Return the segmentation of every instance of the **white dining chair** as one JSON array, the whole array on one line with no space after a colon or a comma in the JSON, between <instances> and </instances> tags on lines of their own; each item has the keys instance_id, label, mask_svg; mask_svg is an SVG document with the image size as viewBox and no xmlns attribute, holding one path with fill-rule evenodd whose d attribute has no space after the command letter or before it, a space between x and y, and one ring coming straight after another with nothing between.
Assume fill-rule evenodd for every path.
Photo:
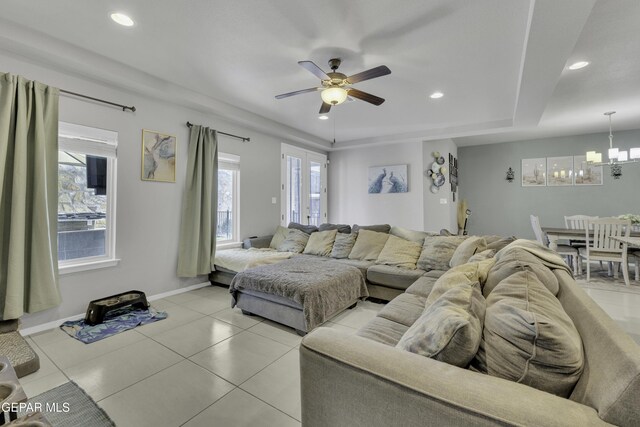
<instances>
[{"instance_id":1,"label":"white dining chair","mask_svg":"<svg viewBox=\"0 0 640 427\"><path fill-rule=\"evenodd\" d=\"M567 263L572 266L574 274L580 274L578 261L579 255L578 249L568 245L558 244L556 251L558 254L567 258ZM538 217L534 215L530 215L531 224L537 241L545 247L549 246L548 238L542 229Z\"/></svg>"},{"instance_id":2,"label":"white dining chair","mask_svg":"<svg viewBox=\"0 0 640 427\"><path fill-rule=\"evenodd\" d=\"M580 257L586 259L587 273L587 282L590 282L590 261L602 261L616 263L620 263L625 283L628 287L630 285L629 281L627 244L614 239L614 237L629 237L630 229L630 221L613 218L602 218L588 221L585 230L587 246L579 249ZM618 269L614 267L614 278L618 276ZM594 232L592 237L590 231L591 227Z\"/></svg>"},{"instance_id":3,"label":"white dining chair","mask_svg":"<svg viewBox=\"0 0 640 427\"><path fill-rule=\"evenodd\" d=\"M598 216L578 215L572 215L570 216L564 216L565 228L570 229L583 229L581 230L587 229L588 225L586 224L590 221L600 218Z\"/></svg>"}]
</instances>

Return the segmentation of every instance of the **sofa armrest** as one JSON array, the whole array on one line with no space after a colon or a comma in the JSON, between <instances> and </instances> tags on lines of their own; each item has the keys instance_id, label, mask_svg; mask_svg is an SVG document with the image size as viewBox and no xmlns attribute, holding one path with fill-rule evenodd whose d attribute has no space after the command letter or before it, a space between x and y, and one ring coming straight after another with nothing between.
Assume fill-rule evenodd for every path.
<instances>
[{"instance_id":1,"label":"sofa armrest","mask_svg":"<svg viewBox=\"0 0 640 427\"><path fill-rule=\"evenodd\" d=\"M272 235L270 236L259 236L261 237L254 236L243 240L243 249L256 248L268 248L273 237Z\"/></svg>"},{"instance_id":2,"label":"sofa armrest","mask_svg":"<svg viewBox=\"0 0 640 427\"><path fill-rule=\"evenodd\" d=\"M319 328L305 337L300 348L302 423L305 427L326 426L375 426L404 425L542 425L548 426L573 425L606 425L593 408L520 384L456 367L364 338L329 328Z\"/></svg>"}]
</instances>

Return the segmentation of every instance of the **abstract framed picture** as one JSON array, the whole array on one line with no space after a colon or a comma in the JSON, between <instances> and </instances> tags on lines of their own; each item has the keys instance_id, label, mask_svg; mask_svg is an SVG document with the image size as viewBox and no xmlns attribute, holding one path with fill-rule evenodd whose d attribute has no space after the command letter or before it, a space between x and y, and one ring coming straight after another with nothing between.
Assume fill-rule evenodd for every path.
<instances>
[{"instance_id":1,"label":"abstract framed picture","mask_svg":"<svg viewBox=\"0 0 640 427\"><path fill-rule=\"evenodd\" d=\"M404 193L408 192L408 177L407 173L408 169L408 164L402 165L394 165L369 167L368 172L368 194L394 193Z\"/></svg>"},{"instance_id":2,"label":"abstract framed picture","mask_svg":"<svg viewBox=\"0 0 640 427\"><path fill-rule=\"evenodd\" d=\"M176 148L177 142L175 136L153 131L143 129L142 134L142 180L161 182L176 182Z\"/></svg>"},{"instance_id":3,"label":"abstract framed picture","mask_svg":"<svg viewBox=\"0 0 640 427\"><path fill-rule=\"evenodd\" d=\"M594 166L586 162L586 155L580 155L578 156L573 156L574 166L574 181L576 186L589 185L603 185L603 166Z\"/></svg>"},{"instance_id":4,"label":"abstract framed picture","mask_svg":"<svg viewBox=\"0 0 640 427\"><path fill-rule=\"evenodd\" d=\"M529 159L522 159L522 187L533 187L546 186L546 158L531 158Z\"/></svg>"},{"instance_id":5,"label":"abstract framed picture","mask_svg":"<svg viewBox=\"0 0 640 427\"><path fill-rule=\"evenodd\" d=\"M560 157L547 157L547 186L569 186L573 185L573 156L564 156Z\"/></svg>"}]
</instances>

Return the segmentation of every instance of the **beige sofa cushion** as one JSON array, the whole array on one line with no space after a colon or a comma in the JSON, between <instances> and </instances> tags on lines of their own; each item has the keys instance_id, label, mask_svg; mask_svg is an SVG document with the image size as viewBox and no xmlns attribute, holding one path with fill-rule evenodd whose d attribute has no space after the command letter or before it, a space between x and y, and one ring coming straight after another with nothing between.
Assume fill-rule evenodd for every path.
<instances>
[{"instance_id":1,"label":"beige sofa cushion","mask_svg":"<svg viewBox=\"0 0 640 427\"><path fill-rule=\"evenodd\" d=\"M499 258L493 267L489 272L486 282L483 286L483 293L486 298L498 284L516 272L527 271L533 272L549 290L554 296L558 294L559 288L559 284L557 278L549 268L544 265L538 257L525 250L517 248L513 248L507 253L500 253Z\"/></svg>"},{"instance_id":2,"label":"beige sofa cushion","mask_svg":"<svg viewBox=\"0 0 640 427\"><path fill-rule=\"evenodd\" d=\"M418 231L405 228L401 227L392 226L389 233L393 235L403 239L412 241L417 243L422 246L425 238L429 235L435 235L434 233L430 233L422 231Z\"/></svg>"},{"instance_id":3,"label":"beige sofa cushion","mask_svg":"<svg viewBox=\"0 0 640 427\"><path fill-rule=\"evenodd\" d=\"M416 263L420 255L422 248L422 246L418 243L400 238L390 234L385 244L376 261L376 264L380 264L404 268L411 269L416 269Z\"/></svg>"},{"instance_id":4,"label":"beige sofa cushion","mask_svg":"<svg viewBox=\"0 0 640 427\"><path fill-rule=\"evenodd\" d=\"M394 347L409 328L409 327L400 323L377 316L376 316L356 332L356 335L384 344Z\"/></svg>"},{"instance_id":5,"label":"beige sofa cushion","mask_svg":"<svg viewBox=\"0 0 640 427\"><path fill-rule=\"evenodd\" d=\"M426 298L416 294L402 293L396 297L382 308L378 313L377 316L399 323L410 328L423 313L425 308L425 302Z\"/></svg>"},{"instance_id":6,"label":"beige sofa cushion","mask_svg":"<svg viewBox=\"0 0 640 427\"><path fill-rule=\"evenodd\" d=\"M450 289L431 305L427 307L421 317L407 330L395 347L460 367L466 367L473 358L477 351L481 340L485 311L485 301L478 282L463 284Z\"/></svg>"},{"instance_id":7,"label":"beige sofa cushion","mask_svg":"<svg viewBox=\"0 0 640 427\"><path fill-rule=\"evenodd\" d=\"M337 228L332 230L322 231L315 232L311 234L305 247L303 253L306 254L322 256L328 257L331 253L337 233Z\"/></svg>"},{"instance_id":8,"label":"beige sofa cushion","mask_svg":"<svg viewBox=\"0 0 640 427\"><path fill-rule=\"evenodd\" d=\"M512 236L510 237L505 237L497 239L491 241L487 240L487 249L491 249L497 252L501 250L516 240L516 238ZM486 241L486 236L485 239Z\"/></svg>"},{"instance_id":9,"label":"beige sofa cushion","mask_svg":"<svg viewBox=\"0 0 640 427\"><path fill-rule=\"evenodd\" d=\"M483 338L474 365L479 371L495 376L514 381L563 397L569 397L582 372L584 363L582 342L579 333L559 302L533 272L525 270L513 274L498 284L488 296Z\"/></svg>"},{"instance_id":10,"label":"beige sofa cushion","mask_svg":"<svg viewBox=\"0 0 640 427\"><path fill-rule=\"evenodd\" d=\"M364 229L360 229L354 245L349 255L348 259L370 260L375 261L378 257L390 235L386 233L372 231Z\"/></svg>"},{"instance_id":11,"label":"beige sofa cushion","mask_svg":"<svg viewBox=\"0 0 640 427\"><path fill-rule=\"evenodd\" d=\"M494 250L490 249L486 249L486 250L477 253L471 257L470 257L468 261L469 263L482 261L494 257L496 253Z\"/></svg>"},{"instance_id":12,"label":"beige sofa cushion","mask_svg":"<svg viewBox=\"0 0 640 427\"><path fill-rule=\"evenodd\" d=\"M462 236L427 236L424 242L422 251L417 264L417 267L425 271L432 270L447 270L450 268L449 263L455 250L466 238Z\"/></svg>"},{"instance_id":13,"label":"beige sofa cushion","mask_svg":"<svg viewBox=\"0 0 640 427\"><path fill-rule=\"evenodd\" d=\"M464 240L455 250L449 263L449 267L455 267L462 264L467 263L472 256L478 252L483 252L486 248L486 242L484 238L476 236L471 236Z\"/></svg>"},{"instance_id":14,"label":"beige sofa cushion","mask_svg":"<svg viewBox=\"0 0 640 427\"><path fill-rule=\"evenodd\" d=\"M440 297L449 290L462 284L469 284L479 282L480 286L486 281L488 273L495 263L495 259L491 258L480 262L469 263L458 266L451 269L437 279L433 288L427 299L426 304L427 307L432 304Z\"/></svg>"},{"instance_id":15,"label":"beige sofa cushion","mask_svg":"<svg viewBox=\"0 0 640 427\"><path fill-rule=\"evenodd\" d=\"M414 282L424 274L423 270L399 268L399 267L383 265L374 265L367 268L366 275L367 280L373 284L377 284L396 289L405 290Z\"/></svg>"},{"instance_id":16,"label":"beige sofa cushion","mask_svg":"<svg viewBox=\"0 0 640 427\"><path fill-rule=\"evenodd\" d=\"M434 286L437 279L432 277L422 276L413 283L406 289L405 293L412 294L424 297L426 299L431 292Z\"/></svg>"},{"instance_id":17,"label":"beige sofa cushion","mask_svg":"<svg viewBox=\"0 0 640 427\"><path fill-rule=\"evenodd\" d=\"M304 249L306 245L309 238L309 234L303 232L297 229L292 228L287 230L287 235L284 241L281 242L276 251L284 252L288 252L301 253Z\"/></svg>"},{"instance_id":18,"label":"beige sofa cushion","mask_svg":"<svg viewBox=\"0 0 640 427\"><path fill-rule=\"evenodd\" d=\"M272 249L277 249L284 240L286 239L289 229L285 227L279 226L278 226L273 236L269 246Z\"/></svg>"},{"instance_id":19,"label":"beige sofa cushion","mask_svg":"<svg viewBox=\"0 0 640 427\"><path fill-rule=\"evenodd\" d=\"M338 233L335 238L334 244L331 253L331 257L339 259L347 259L355 243L357 236L354 232L353 234Z\"/></svg>"}]
</instances>

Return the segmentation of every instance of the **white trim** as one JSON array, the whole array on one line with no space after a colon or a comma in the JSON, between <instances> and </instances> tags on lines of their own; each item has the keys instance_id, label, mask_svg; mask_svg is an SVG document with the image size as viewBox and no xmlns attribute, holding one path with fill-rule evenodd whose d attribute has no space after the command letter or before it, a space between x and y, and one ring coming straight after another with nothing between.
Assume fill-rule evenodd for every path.
<instances>
[{"instance_id":1,"label":"white trim","mask_svg":"<svg viewBox=\"0 0 640 427\"><path fill-rule=\"evenodd\" d=\"M79 262L67 265L61 264L58 269L59 275L63 275L75 273L83 271L112 267L117 266L121 259L117 259L105 259L89 261ZM92 258L80 258L80 260L88 260Z\"/></svg>"},{"instance_id":2,"label":"white trim","mask_svg":"<svg viewBox=\"0 0 640 427\"><path fill-rule=\"evenodd\" d=\"M62 323L66 321L82 319L86 314L82 313L42 324L20 330L19 331L22 336L26 336L56 328ZM171 296L205 287L211 285L209 281L193 285L187 287L174 290L155 295L147 298L148 301L153 301Z\"/></svg>"}]
</instances>

